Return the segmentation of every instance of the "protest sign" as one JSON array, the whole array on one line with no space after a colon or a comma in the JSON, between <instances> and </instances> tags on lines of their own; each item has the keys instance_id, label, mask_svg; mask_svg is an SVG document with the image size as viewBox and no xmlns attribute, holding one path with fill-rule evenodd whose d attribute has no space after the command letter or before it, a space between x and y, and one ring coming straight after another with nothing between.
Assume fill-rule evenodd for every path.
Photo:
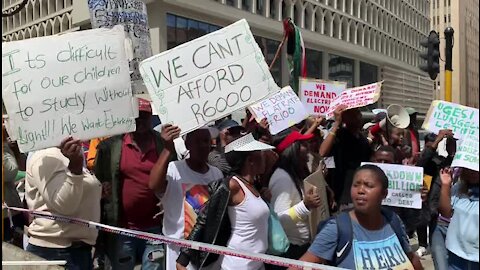
<instances>
[{"instance_id":1,"label":"protest sign","mask_svg":"<svg viewBox=\"0 0 480 270\"><path fill-rule=\"evenodd\" d=\"M306 195L311 188L321 197L321 202L320 206L314 209L311 209L309 217L309 227L312 236L317 234L318 225L323 221L329 218L330 214L327 193L327 184L324 178L323 174L321 170L318 170L312 174L304 179L304 191Z\"/></svg>"},{"instance_id":2,"label":"protest sign","mask_svg":"<svg viewBox=\"0 0 480 270\"><path fill-rule=\"evenodd\" d=\"M358 87L346 89L335 99L330 103L330 106L326 113L327 120L333 118L333 113L338 106L342 104L347 106L348 109L363 107L375 103L379 99L381 91L382 82L375 83Z\"/></svg>"},{"instance_id":3,"label":"protest sign","mask_svg":"<svg viewBox=\"0 0 480 270\"><path fill-rule=\"evenodd\" d=\"M243 19L229 26L174 48L143 61L140 65L140 71L162 123L172 123L180 127L184 134L213 121L228 115L235 111L246 107L279 90L272 77L262 54L250 30L248 23Z\"/></svg>"},{"instance_id":4,"label":"protest sign","mask_svg":"<svg viewBox=\"0 0 480 270\"><path fill-rule=\"evenodd\" d=\"M347 84L346 82L330 81L312 79L308 79L300 78L300 86L299 97L301 101L305 107L309 115L325 115L329 107L330 103L346 89Z\"/></svg>"},{"instance_id":5,"label":"protest sign","mask_svg":"<svg viewBox=\"0 0 480 270\"><path fill-rule=\"evenodd\" d=\"M478 135L468 135L464 136L462 140L458 142L459 146L458 147L451 165L451 167L458 167L467 168L475 171L479 171L479 144Z\"/></svg>"},{"instance_id":6,"label":"protest sign","mask_svg":"<svg viewBox=\"0 0 480 270\"><path fill-rule=\"evenodd\" d=\"M140 0L88 0L92 28L111 28L117 25L123 25L126 35L131 42L133 55L133 59L129 62L130 66L132 87L135 94L142 94L146 92L139 70L139 63L152 55L150 36L148 24L146 4Z\"/></svg>"},{"instance_id":7,"label":"protest sign","mask_svg":"<svg viewBox=\"0 0 480 270\"><path fill-rule=\"evenodd\" d=\"M269 124L269 129L271 134L274 135L300 122L309 116L308 115L303 105L295 93L290 86L285 87L279 92L257 103L250 106L249 108L258 123L264 118L266 118Z\"/></svg>"},{"instance_id":8,"label":"protest sign","mask_svg":"<svg viewBox=\"0 0 480 270\"><path fill-rule=\"evenodd\" d=\"M421 209L422 202L421 197L421 190L423 186L423 168L421 167L398 165L394 164L376 163L363 162L361 165L370 164L378 166L384 171L387 176L389 181L388 192L386 199L384 199L382 204L391 206L407 208Z\"/></svg>"},{"instance_id":9,"label":"protest sign","mask_svg":"<svg viewBox=\"0 0 480 270\"><path fill-rule=\"evenodd\" d=\"M422 128L437 134L441 129L451 129L455 139L461 139L466 135L474 135L478 137L479 133L479 109L468 107L458 104L439 100L434 100L431 105L426 115Z\"/></svg>"},{"instance_id":10,"label":"protest sign","mask_svg":"<svg viewBox=\"0 0 480 270\"><path fill-rule=\"evenodd\" d=\"M135 116L139 106L133 102L129 75L128 62L126 58L124 45L125 35L122 25L111 29L98 29L69 33L58 36L50 36L19 41L2 43L2 94L7 112L12 138L16 140L22 152L30 151L59 145L62 139L70 135L80 139L88 139L135 131Z\"/></svg>"}]
</instances>

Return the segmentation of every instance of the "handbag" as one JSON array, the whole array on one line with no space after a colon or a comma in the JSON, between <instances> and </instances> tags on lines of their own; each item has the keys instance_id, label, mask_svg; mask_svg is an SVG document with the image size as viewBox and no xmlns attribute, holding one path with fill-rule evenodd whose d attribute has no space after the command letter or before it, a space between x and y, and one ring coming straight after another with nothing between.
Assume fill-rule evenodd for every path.
<instances>
[{"instance_id":1,"label":"handbag","mask_svg":"<svg viewBox=\"0 0 480 270\"><path fill-rule=\"evenodd\" d=\"M285 254L288 250L290 245L288 238L281 224L277 215L269 204L270 213L268 223L268 245L267 254L274 255L281 255Z\"/></svg>"}]
</instances>

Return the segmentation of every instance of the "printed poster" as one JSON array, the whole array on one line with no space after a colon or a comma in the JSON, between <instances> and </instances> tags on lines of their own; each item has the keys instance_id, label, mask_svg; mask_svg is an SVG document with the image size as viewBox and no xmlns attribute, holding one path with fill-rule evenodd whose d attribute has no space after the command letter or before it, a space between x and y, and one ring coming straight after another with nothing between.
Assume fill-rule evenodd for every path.
<instances>
[{"instance_id":1,"label":"printed poster","mask_svg":"<svg viewBox=\"0 0 480 270\"><path fill-rule=\"evenodd\" d=\"M182 184L182 188L185 195L184 203L184 240L188 237L196 223L197 217L202 209L209 198L208 185Z\"/></svg>"},{"instance_id":2,"label":"printed poster","mask_svg":"<svg viewBox=\"0 0 480 270\"><path fill-rule=\"evenodd\" d=\"M341 93L338 97L331 102L329 108L326 113L327 119L331 119L334 115L333 113L338 106L342 104L347 106L347 109L362 107L372 104L378 101L381 93L381 88L383 81L367 85L347 89Z\"/></svg>"}]
</instances>

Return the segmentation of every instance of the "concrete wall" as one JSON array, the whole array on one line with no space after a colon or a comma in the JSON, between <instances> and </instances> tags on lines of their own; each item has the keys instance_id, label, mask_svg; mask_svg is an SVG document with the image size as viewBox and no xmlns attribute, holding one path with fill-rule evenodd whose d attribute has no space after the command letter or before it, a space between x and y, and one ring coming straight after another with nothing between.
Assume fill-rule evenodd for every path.
<instances>
[{"instance_id":1,"label":"concrete wall","mask_svg":"<svg viewBox=\"0 0 480 270\"><path fill-rule=\"evenodd\" d=\"M25 251L13 245L9 244L5 242L2 242L2 262L5 261L45 261L45 260L31 253ZM2 265L1 269L22 270L63 270L65 267L57 266L6 266Z\"/></svg>"}]
</instances>

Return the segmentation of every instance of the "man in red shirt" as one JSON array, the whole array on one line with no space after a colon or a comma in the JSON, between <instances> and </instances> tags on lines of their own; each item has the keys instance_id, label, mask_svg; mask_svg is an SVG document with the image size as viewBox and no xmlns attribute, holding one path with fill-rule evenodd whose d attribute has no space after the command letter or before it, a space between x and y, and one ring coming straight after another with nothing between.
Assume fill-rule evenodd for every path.
<instances>
[{"instance_id":1,"label":"man in red shirt","mask_svg":"<svg viewBox=\"0 0 480 270\"><path fill-rule=\"evenodd\" d=\"M148 184L150 172L164 146L159 133L153 130L151 123L152 111L149 101L139 98L139 116L136 120L136 131L131 133L112 137L101 142L98 147L94 170L97 177L103 184L106 191L104 199L103 222L115 226L161 234L161 219L158 214L160 210L158 206L159 202L153 191L149 189ZM164 245L155 244L142 240L118 235L106 234L106 252L113 269L133 269L138 259L142 261L142 269L165 269L164 254Z\"/></svg>"}]
</instances>

